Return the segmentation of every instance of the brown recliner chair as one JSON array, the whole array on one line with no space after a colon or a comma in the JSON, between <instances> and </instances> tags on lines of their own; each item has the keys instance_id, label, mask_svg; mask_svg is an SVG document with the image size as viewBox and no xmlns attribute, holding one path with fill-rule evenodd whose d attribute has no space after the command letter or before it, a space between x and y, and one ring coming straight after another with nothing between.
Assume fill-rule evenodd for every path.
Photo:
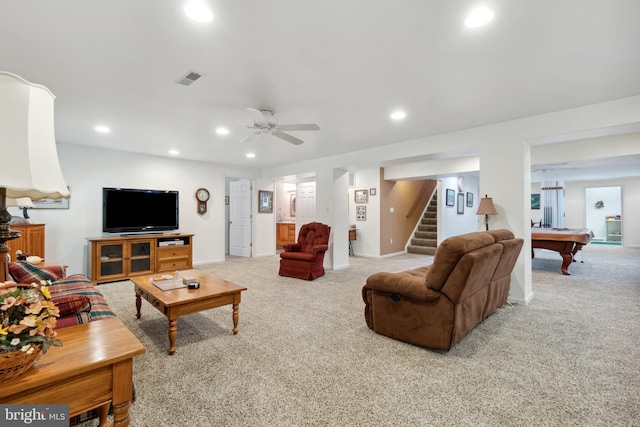
<instances>
[{"instance_id":1,"label":"brown recliner chair","mask_svg":"<svg viewBox=\"0 0 640 427\"><path fill-rule=\"evenodd\" d=\"M323 267L324 255L328 248L329 237L331 228L327 225L317 222L312 222L302 226L300 230L297 243L283 245L284 252L279 253L281 258L280 263L279 275L309 280L313 280L318 277L322 276L325 272Z\"/></svg>"},{"instance_id":2,"label":"brown recliner chair","mask_svg":"<svg viewBox=\"0 0 640 427\"><path fill-rule=\"evenodd\" d=\"M510 276L523 244L523 239L517 238L508 230L477 232L452 237L443 241L437 248L432 265L400 273L381 272L370 276L362 290L362 294L365 304L365 319L369 328L380 334L402 341L426 347L449 350L474 327L506 302L510 284Z\"/></svg>"}]
</instances>

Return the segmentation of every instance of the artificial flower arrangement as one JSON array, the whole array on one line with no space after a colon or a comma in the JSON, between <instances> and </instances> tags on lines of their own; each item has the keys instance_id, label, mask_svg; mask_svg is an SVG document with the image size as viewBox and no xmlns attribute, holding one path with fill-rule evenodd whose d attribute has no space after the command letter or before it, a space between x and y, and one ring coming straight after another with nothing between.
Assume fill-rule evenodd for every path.
<instances>
[{"instance_id":1,"label":"artificial flower arrangement","mask_svg":"<svg viewBox=\"0 0 640 427\"><path fill-rule=\"evenodd\" d=\"M62 344L56 337L55 327L56 319L59 315L59 308L52 302L48 286L51 282L41 281L39 285L34 283L26 285L9 281L0 284L0 354L21 351L27 354L31 354L35 351L41 351L44 355L50 345L61 346Z\"/></svg>"}]
</instances>

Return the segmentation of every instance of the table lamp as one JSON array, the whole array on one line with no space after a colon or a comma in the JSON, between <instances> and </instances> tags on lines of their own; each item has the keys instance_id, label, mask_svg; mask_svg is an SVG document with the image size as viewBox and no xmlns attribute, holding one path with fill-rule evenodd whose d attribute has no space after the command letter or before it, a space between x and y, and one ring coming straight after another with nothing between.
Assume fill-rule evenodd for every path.
<instances>
[{"instance_id":1,"label":"table lamp","mask_svg":"<svg viewBox=\"0 0 640 427\"><path fill-rule=\"evenodd\" d=\"M7 198L17 199L25 197L36 200L44 198L58 199L70 196L59 165L54 132L54 96L46 87L31 83L16 75L0 70L0 150L4 161L0 168L0 280L9 280L7 260L9 249L5 242L21 236L18 232L10 229L9 223L11 216L7 209Z\"/></svg>"},{"instance_id":2,"label":"table lamp","mask_svg":"<svg viewBox=\"0 0 640 427\"><path fill-rule=\"evenodd\" d=\"M478 215L485 215L485 220L486 230L489 231L489 215L497 215L497 212L494 206L492 198L490 198L485 194L485 198L481 198L478 209L476 213Z\"/></svg>"}]
</instances>

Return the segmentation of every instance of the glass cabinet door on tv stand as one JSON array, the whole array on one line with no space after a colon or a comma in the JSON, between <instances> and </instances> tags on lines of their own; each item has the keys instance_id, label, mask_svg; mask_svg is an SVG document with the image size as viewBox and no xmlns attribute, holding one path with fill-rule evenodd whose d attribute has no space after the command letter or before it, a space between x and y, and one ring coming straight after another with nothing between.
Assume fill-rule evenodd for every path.
<instances>
[{"instance_id":1,"label":"glass cabinet door on tv stand","mask_svg":"<svg viewBox=\"0 0 640 427\"><path fill-rule=\"evenodd\" d=\"M92 280L102 281L126 279L130 274L144 274L154 272L153 247L153 240L149 239L141 239L139 240L118 240L98 242L97 246L99 257L96 277Z\"/></svg>"}]
</instances>

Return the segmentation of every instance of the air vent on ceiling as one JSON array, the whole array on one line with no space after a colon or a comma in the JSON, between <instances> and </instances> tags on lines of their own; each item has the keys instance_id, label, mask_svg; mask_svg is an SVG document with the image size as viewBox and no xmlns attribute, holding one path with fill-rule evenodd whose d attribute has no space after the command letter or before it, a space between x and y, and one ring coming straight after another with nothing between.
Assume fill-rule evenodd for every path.
<instances>
[{"instance_id":1,"label":"air vent on ceiling","mask_svg":"<svg viewBox=\"0 0 640 427\"><path fill-rule=\"evenodd\" d=\"M194 72L190 72L180 80L179 79L178 83L185 86L189 86L195 82L202 77L202 75Z\"/></svg>"}]
</instances>

